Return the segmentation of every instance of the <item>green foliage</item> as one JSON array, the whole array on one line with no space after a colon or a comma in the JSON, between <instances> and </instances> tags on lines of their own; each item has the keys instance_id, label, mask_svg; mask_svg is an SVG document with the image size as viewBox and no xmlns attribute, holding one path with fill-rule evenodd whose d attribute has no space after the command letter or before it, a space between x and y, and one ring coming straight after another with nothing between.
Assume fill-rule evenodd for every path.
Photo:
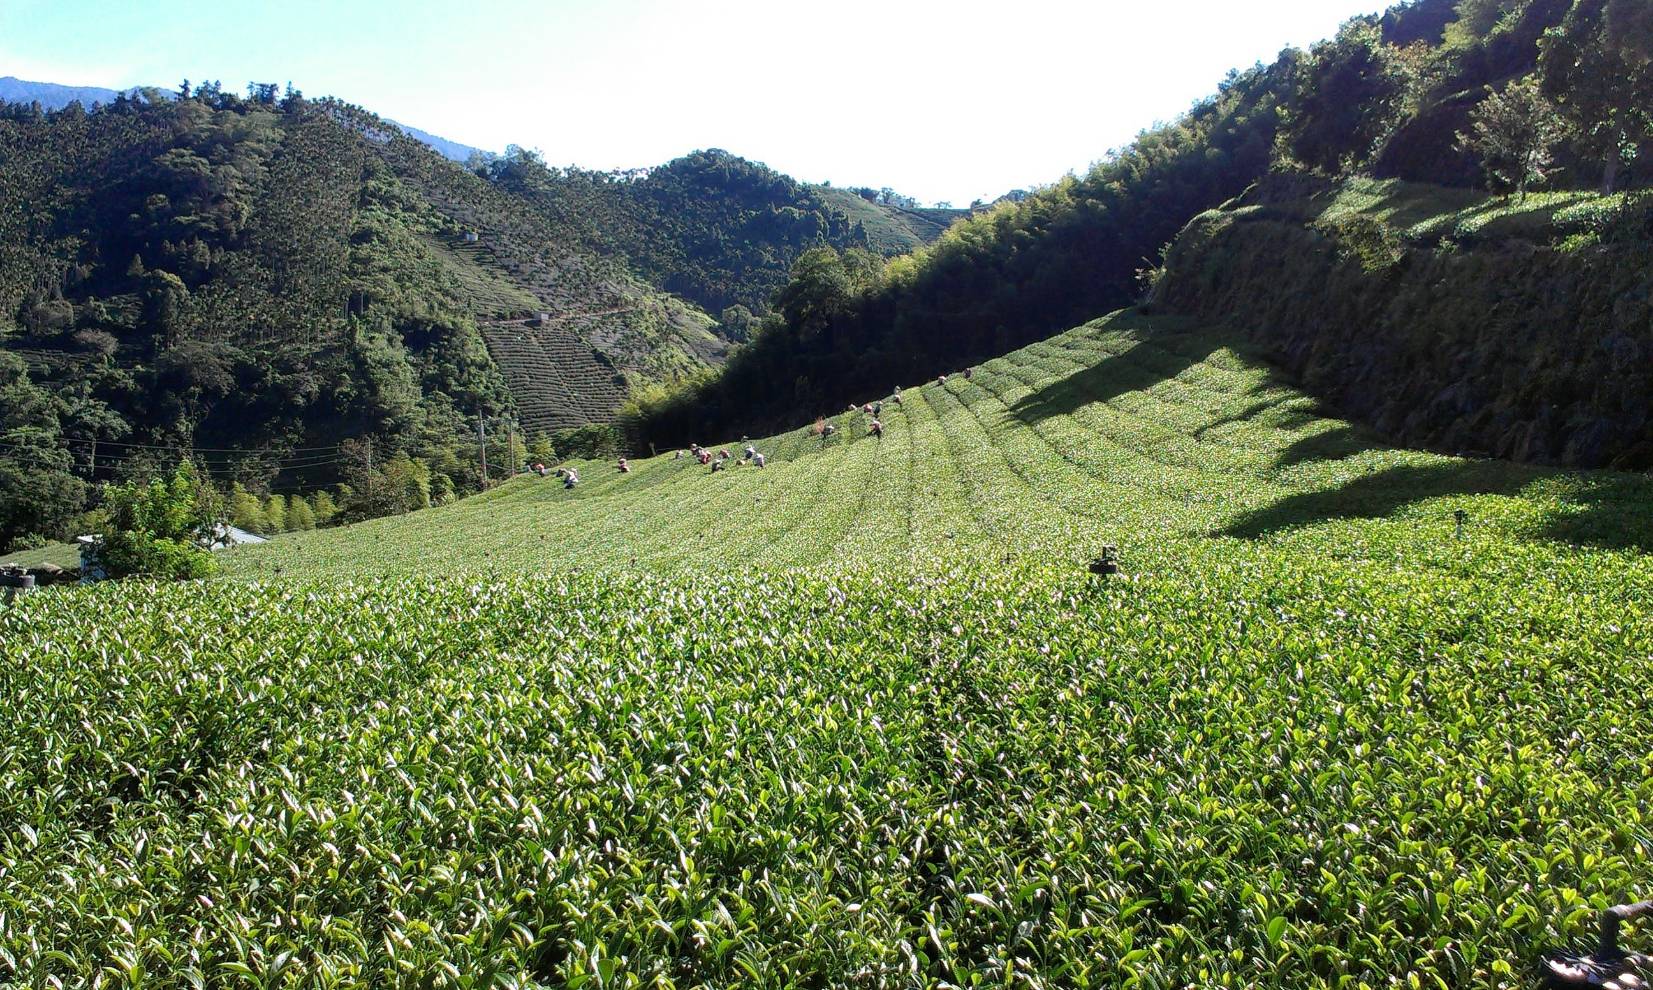
<instances>
[{"instance_id":1,"label":"green foliage","mask_svg":"<svg viewBox=\"0 0 1653 990\"><path fill-rule=\"evenodd\" d=\"M660 445L728 432L754 431L841 407L847 395L879 392L898 381L923 379L990 357L1131 301L1141 274L1190 219L1219 206L1274 170L1297 171L1304 165L1337 178L1365 173L1466 186L1486 181L1520 192L1539 175L1562 190L1596 184L1580 172L1580 162L1605 155L1590 142L1611 136L1610 164L1638 160L1648 135L1648 56L1646 0L1533 0L1511 3L1422 1L1377 17L1357 18L1308 53L1288 51L1273 65L1230 74L1214 97L1198 102L1183 118L1147 132L1088 172L972 215L927 248L890 262L882 277L850 293L818 253L803 258L776 298L784 304L727 363L719 376L684 393L640 401L637 437ZM1364 263L1390 269L1399 259L1371 226L1361 254ZM1571 123L1559 132L1544 109L1548 101ZM1544 83L1537 92L1528 78L1537 71Z\"/></svg>"},{"instance_id":2,"label":"green foliage","mask_svg":"<svg viewBox=\"0 0 1653 990\"><path fill-rule=\"evenodd\" d=\"M387 483L396 496L401 511L413 511L429 507L431 503L431 473L424 461L411 458L406 452L400 452L384 463L382 470Z\"/></svg>"},{"instance_id":3,"label":"green foliage","mask_svg":"<svg viewBox=\"0 0 1653 990\"><path fill-rule=\"evenodd\" d=\"M118 486L105 486L102 505L107 515L107 528L99 536L96 553L100 564L109 577L145 576L172 579L203 578L216 569L211 553L202 545L220 514L211 487L202 481L189 461L180 463L170 480L157 479L148 483L129 482Z\"/></svg>"},{"instance_id":4,"label":"green foliage","mask_svg":"<svg viewBox=\"0 0 1653 990\"><path fill-rule=\"evenodd\" d=\"M1553 150L1562 133L1556 109L1543 94L1537 77L1524 77L1497 91L1488 88L1487 96L1471 114L1472 130L1459 138L1479 159L1487 175L1489 187L1496 192L1524 195L1531 184L1543 180L1552 162Z\"/></svg>"},{"instance_id":5,"label":"green foliage","mask_svg":"<svg viewBox=\"0 0 1653 990\"><path fill-rule=\"evenodd\" d=\"M615 426L593 424L584 427L560 430L548 435L549 447L555 452L555 459L605 459L619 456L625 439Z\"/></svg>"},{"instance_id":6,"label":"green foliage","mask_svg":"<svg viewBox=\"0 0 1653 990\"><path fill-rule=\"evenodd\" d=\"M1310 391L1398 442L1445 451L1475 451L1515 460L1640 470L1653 467L1653 424L1625 410L1641 409L1653 391L1653 366L1641 358L1653 347L1653 270L1645 263L1653 243L1653 202L1644 196L1541 192L1516 200L1390 182L1307 185L1285 176L1262 184L1226 209L1198 217L1172 249L1155 289L1154 310L1227 323L1266 348Z\"/></svg>"},{"instance_id":7,"label":"green foliage","mask_svg":"<svg viewBox=\"0 0 1653 990\"><path fill-rule=\"evenodd\" d=\"M0 317L0 327L17 327L0 344L26 354L58 423L39 426L29 461L50 447L52 470L87 479L142 477L157 467L125 448L93 448L92 441L122 440L172 452L217 450L205 467L216 483L241 482L254 491L320 488L340 480L338 458L295 456L343 438L370 437L387 449L429 453L469 438L477 415L503 415L514 405L510 385L551 377L559 391L555 426L607 420L623 400L625 371L667 377L705 367L726 346L709 331L710 321L639 280L615 259L598 257L538 208L452 165L363 111L333 101L265 100L261 83L250 99L197 89L187 99L124 99L89 112L78 108L47 114L0 106ZM528 366L501 367L524 353L505 348L497 365L489 349L500 321L552 311L557 346L527 350ZM67 512L42 506L36 518L1 524L57 536ZM56 476L21 490L69 490L72 484ZM463 248L461 229L483 231L484 243ZM457 491L475 490L476 481L459 477ZM24 532L0 532L0 546Z\"/></svg>"},{"instance_id":8,"label":"green foliage","mask_svg":"<svg viewBox=\"0 0 1653 990\"><path fill-rule=\"evenodd\" d=\"M1467 48L1482 42L1501 26L1505 25L1527 5L1527 0L1458 0L1455 10L1457 19L1445 27L1444 41L1448 48Z\"/></svg>"},{"instance_id":9,"label":"green foliage","mask_svg":"<svg viewBox=\"0 0 1653 990\"><path fill-rule=\"evenodd\" d=\"M935 241L956 221L969 215L969 210L947 210L925 209L901 205L871 189L854 190L824 186L813 189L828 206L842 213L851 223L864 231L868 248L882 255L890 256L908 253Z\"/></svg>"},{"instance_id":10,"label":"green foliage","mask_svg":"<svg viewBox=\"0 0 1653 990\"><path fill-rule=\"evenodd\" d=\"M650 281L716 314L735 304L761 312L773 292L783 284L789 267L802 252L821 245L844 249L868 245L865 229L853 222L819 190L718 149L699 151L643 173L596 173L577 169L548 169L537 156L519 149L487 165L486 173L494 184L537 205L562 228L575 231L595 251L623 256Z\"/></svg>"},{"instance_id":11,"label":"green foliage","mask_svg":"<svg viewBox=\"0 0 1653 990\"><path fill-rule=\"evenodd\" d=\"M1558 105L1581 149L1602 165L1601 191L1613 192L1622 166L1653 150L1653 50L1645 30L1653 23L1647 0L1576 0L1560 25L1546 33L1539 67L1545 93Z\"/></svg>"},{"instance_id":12,"label":"green foliage","mask_svg":"<svg viewBox=\"0 0 1653 990\"><path fill-rule=\"evenodd\" d=\"M1290 120L1286 137L1292 157L1311 168L1339 175L1372 158L1400 121L1414 77L1408 62L1395 47L1384 42L1380 28L1365 20L1355 20L1346 25L1333 40L1316 45L1300 64L1294 99L1288 104Z\"/></svg>"},{"instance_id":13,"label":"green foliage","mask_svg":"<svg viewBox=\"0 0 1653 990\"><path fill-rule=\"evenodd\" d=\"M231 525L249 532L262 534L272 532L270 521L259 498L236 483L232 487L227 499L227 515Z\"/></svg>"},{"instance_id":14,"label":"green foliage","mask_svg":"<svg viewBox=\"0 0 1653 990\"><path fill-rule=\"evenodd\" d=\"M87 486L71 473L75 462L62 441L61 430L66 418L73 424L103 424L106 408L70 393L53 393L32 381L22 361L0 350L0 552L37 546L46 541L71 537L70 524L85 506Z\"/></svg>"},{"instance_id":15,"label":"green foliage","mask_svg":"<svg viewBox=\"0 0 1653 990\"><path fill-rule=\"evenodd\" d=\"M292 531L302 531L313 530L316 526L316 517L309 504L301 497L297 495L292 495L288 497L285 513L287 528Z\"/></svg>"},{"instance_id":16,"label":"green foliage","mask_svg":"<svg viewBox=\"0 0 1653 990\"><path fill-rule=\"evenodd\" d=\"M283 532L290 529L287 518L287 504L285 499L278 495L270 495L265 500L262 511L268 532L273 533Z\"/></svg>"},{"instance_id":17,"label":"green foliage","mask_svg":"<svg viewBox=\"0 0 1653 990\"><path fill-rule=\"evenodd\" d=\"M805 428L757 441L771 465L716 473L666 454L624 475L592 462L576 490L530 476L450 507L231 551L227 567L260 581L37 594L1 616L0 817L15 825L0 854L10 899L0 945L26 985L91 983L111 964L165 986L236 978L321 986L343 971L362 984L444 984L456 972L520 986L954 986L1020 984L1327 988L1392 985L1520 987L1547 946L1592 945L1595 910L1645 888L1653 767L1641 732L1653 618L1653 547L1646 478L1565 474L1388 449L1333 419L1218 332L1126 315L1068 332L886 403L882 441L842 414L830 439ZM1106 542L1120 545L1121 577L1093 580L1083 565Z\"/></svg>"},{"instance_id":18,"label":"green foliage","mask_svg":"<svg viewBox=\"0 0 1653 990\"><path fill-rule=\"evenodd\" d=\"M1008 350L1131 301L1137 273L1195 212L1232 198L1268 169L1278 130L1280 97L1296 74L1291 61L1234 75L1217 98L1200 103L1180 122L1143 134L1134 146L1101 162L1084 178L1073 178L960 221L928 248L884 265L868 264L865 252L810 251L797 260L793 280L776 294L779 318L766 322L716 377L665 402L646 402L638 439L665 445L721 433L751 432L843 406L850 394L875 393L903 380L919 380Z\"/></svg>"},{"instance_id":19,"label":"green foliage","mask_svg":"<svg viewBox=\"0 0 1653 990\"><path fill-rule=\"evenodd\" d=\"M314 492L311 498L311 507L317 526L327 526L333 522L339 511L332 496L325 490Z\"/></svg>"}]
</instances>

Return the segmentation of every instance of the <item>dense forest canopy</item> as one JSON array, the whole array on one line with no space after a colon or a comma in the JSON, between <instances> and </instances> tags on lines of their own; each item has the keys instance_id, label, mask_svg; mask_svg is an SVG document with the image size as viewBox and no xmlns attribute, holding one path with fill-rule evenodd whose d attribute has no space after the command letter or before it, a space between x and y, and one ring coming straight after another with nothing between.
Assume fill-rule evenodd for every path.
<instances>
[{"instance_id":1,"label":"dense forest canopy","mask_svg":"<svg viewBox=\"0 0 1653 990\"><path fill-rule=\"evenodd\" d=\"M0 115L0 240L0 386L10 398L0 415L0 470L11 474L0 498L0 539L60 534L87 482L148 475L190 450L201 450L212 478L267 487L279 477L287 487L340 477L335 449L343 437L374 437L385 451L436 452L469 435L474 416L503 414L510 401L457 291L428 285L407 227L409 193L368 139L342 123L354 110L258 86L245 99L209 84L169 100L141 94L87 112L76 103L50 115L13 104Z\"/></svg>"},{"instance_id":2,"label":"dense forest canopy","mask_svg":"<svg viewBox=\"0 0 1653 990\"><path fill-rule=\"evenodd\" d=\"M1521 193L1530 188L1627 188L1653 180L1649 0L1418 0L1377 16L1353 19L1332 39L1227 77L1216 92L1174 122L1147 132L1088 171L960 222L932 246L877 267L833 249L800 257L772 315L718 375L636 407L630 421L638 439L663 443L758 429L837 408L850 399L982 360L1132 301L1166 245L1192 216L1223 203L1271 170L1298 170L1334 177L1369 175Z\"/></svg>"},{"instance_id":3,"label":"dense forest canopy","mask_svg":"<svg viewBox=\"0 0 1653 990\"><path fill-rule=\"evenodd\" d=\"M496 185L540 207L564 229L578 232L582 244L598 252L620 255L652 282L719 316L732 307L762 313L774 291L785 282L790 265L807 249L823 246L845 249L870 246L864 225L849 218L818 189L719 149L701 150L653 169L608 172L548 167L539 154L514 146L502 157L476 163L477 170ZM870 200L881 206L901 205L875 196Z\"/></svg>"}]
</instances>

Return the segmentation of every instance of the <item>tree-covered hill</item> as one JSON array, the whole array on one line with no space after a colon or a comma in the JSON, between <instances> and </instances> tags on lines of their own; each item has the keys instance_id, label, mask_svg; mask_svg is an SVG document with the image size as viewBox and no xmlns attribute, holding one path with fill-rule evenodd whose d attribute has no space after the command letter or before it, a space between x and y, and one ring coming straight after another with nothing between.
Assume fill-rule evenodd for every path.
<instances>
[{"instance_id":1,"label":"tree-covered hill","mask_svg":"<svg viewBox=\"0 0 1653 990\"><path fill-rule=\"evenodd\" d=\"M156 463L192 451L206 452L214 480L287 490L339 481L351 467L339 444L354 438L374 441L381 463L402 452L433 466L441 490L462 491L479 480L455 452L469 450L480 418L524 411L523 426L541 431L607 419L625 396L627 380L683 375L706 367L723 349L704 316L632 275L620 260L593 255L542 214L361 109L258 86L246 99L209 84L169 99L150 92L86 110L76 102L55 113L12 103L0 110L0 492L0 542L63 532L91 482L148 473ZM497 323L527 317L532 347L494 347Z\"/></svg>"},{"instance_id":2,"label":"tree-covered hill","mask_svg":"<svg viewBox=\"0 0 1653 990\"><path fill-rule=\"evenodd\" d=\"M1223 204L1272 171L1299 171L1337 180L1361 175L1490 188L1502 196L1530 189L1636 189L1653 181L1653 2L1645 0L1423 0L1347 23L1335 38L1230 76L1177 122L1149 131L1089 171L964 220L931 246L877 267L838 252L818 251L800 257L774 316L715 379L646 406L639 436L662 443L714 432L752 431L784 422L801 410L834 410L844 394L938 374L1005 351L1136 299L1165 247L1194 215Z\"/></svg>"},{"instance_id":3,"label":"tree-covered hill","mask_svg":"<svg viewBox=\"0 0 1653 990\"><path fill-rule=\"evenodd\" d=\"M72 102L78 102L86 109L95 104L110 103L122 95L137 96L149 87L136 87L120 90L91 86L72 86L54 83L23 80L12 76L0 77L0 103L39 104L43 111L61 110ZM417 128L386 119L388 123L431 147L444 157L456 162L467 162L477 156L486 157L489 153L478 148L453 141Z\"/></svg>"},{"instance_id":4,"label":"tree-covered hill","mask_svg":"<svg viewBox=\"0 0 1653 990\"><path fill-rule=\"evenodd\" d=\"M478 168L497 186L536 205L562 229L578 232L582 243L591 250L624 258L640 276L720 317L729 335L739 340L755 314L763 314L794 261L808 249L825 246L838 250L869 249L884 255L900 254L936 239L962 211L910 211L867 202L853 193L804 184L762 165L717 149L698 151L655 168L613 173L547 166L536 153L513 147L507 154Z\"/></svg>"},{"instance_id":5,"label":"tree-covered hill","mask_svg":"<svg viewBox=\"0 0 1653 990\"><path fill-rule=\"evenodd\" d=\"M894 255L909 253L937 240L954 222L970 214L969 209L925 208L901 205L891 201L887 192L863 188L858 189L830 186L813 186L814 191L828 204L839 211L865 231L868 247L879 254Z\"/></svg>"}]
</instances>

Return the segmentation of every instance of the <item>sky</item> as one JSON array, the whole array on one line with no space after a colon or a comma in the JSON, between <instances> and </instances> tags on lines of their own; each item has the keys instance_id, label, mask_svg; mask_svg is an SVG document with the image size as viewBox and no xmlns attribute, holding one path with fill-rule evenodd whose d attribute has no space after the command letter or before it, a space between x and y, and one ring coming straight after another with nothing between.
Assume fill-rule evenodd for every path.
<instances>
[{"instance_id":1,"label":"sky","mask_svg":"<svg viewBox=\"0 0 1653 990\"><path fill-rule=\"evenodd\" d=\"M452 140L496 151L512 143L540 150L551 164L608 169L655 165L700 148L720 147L807 181L892 188L926 202L970 203L1079 172L1156 121L1171 120L1214 89L1226 73L1329 36L1349 17L1379 10L1384 0L1019 0L989 3L972 0L580 0L220 0L207 4L133 0L0 0L0 77L117 88L217 79L239 90L250 80L292 83L309 96L332 95Z\"/></svg>"}]
</instances>

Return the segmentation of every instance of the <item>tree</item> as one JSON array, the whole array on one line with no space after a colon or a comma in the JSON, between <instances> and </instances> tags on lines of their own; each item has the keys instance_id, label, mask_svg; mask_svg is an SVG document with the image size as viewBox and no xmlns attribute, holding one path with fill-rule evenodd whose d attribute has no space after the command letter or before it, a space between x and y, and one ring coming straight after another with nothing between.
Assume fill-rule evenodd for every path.
<instances>
[{"instance_id":1,"label":"tree","mask_svg":"<svg viewBox=\"0 0 1653 990\"><path fill-rule=\"evenodd\" d=\"M286 520L288 529L292 531L306 531L315 529L317 521L314 512L301 496L295 494L289 497L286 509Z\"/></svg>"},{"instance_id":2,"label":"tree","mask_svg":"<svg viewBox=\"0 0 1653 990\"><path fill-rule=\"evenodd\" d=\"M797 329L804 338L816 337L825 330L832 318L848 305L854 289L850 275L837 251L828 246L804 251L793 264L789 281L776 296L777 309L783 314L789 326Z\"/></svg>"},{"instance_id":3,"label":"tree","mask_svg":"<svg viewBox=\"0 0 1653 990\"><path fill-rule=\"evenodd\" d=\"M103 489L107 523L97 545L97 556L105 572L112 578L139 575L177 579L202 578L216 568L210 552L202 546L216 520L216 499L188 461L180 463L170 480L156 479L146 483L132 482Z\"/></svg>"},{"instance_id":4,"label":"tree","mask_svg":"<svg viewBox=\"0 0 1653 990\"><path fill-rule=\"evenodd\" d=\"M1290 149L1298 161L1331 175L1368 161L1392 131L1402 112L1411 81L1407 60L1398 49L1383 41L1380 27L1367 21L1355 21L1345 26L1333 40L1316 45L1300 65L1295 104L1290 115Z\"/></svg>"},{"instance_id":5,"label":"tree","mask_svg":"<svg viewBox=\"0 0 1653 990\"><path fill-rule=\"evenodd\" d=\"M65 400L80 394L74 391L60 391L57 395L30 380L23 360L0 350L0 547L7 550L37 545L50 539L66 536L69 525L85 505L86 486L70 473L74 461L61 436L62 415L71 408Z\"/></svg>"},{"instance_id":6,"label":"tree","mask_svg":"<svg viewBox=\"0 0 1653 990\"><path fill-rule=\"evenodd\" d=\"M143 314L146 327L154 338L156 350L163 350L178 342L182 332L183 313L190 294L182 280L172 273L160 270L152 270L142 275ZM141 270L141 258L135 256L132 268Z\"/></svg>"},{"instance_id":7,"label":"tree","mask_svg":"<svg viewBox=\"0 0 1653 990\"><path fill-rule=\"evenodd\" d=\"M277 533L285 531L289 528L286 513L286 502L280 495L269 495L266 500L263 507L264 515L267 521L267 527L270 533Z\"/></svg>"},{"instance_id":8,"label":"tree","mask_svg":"<svg viewBox=\"0 0 1653 990\"><path fill-rule=\"evenodd\" d=\"M1562 126L1554 105L1544 96L1537 77L1529 76L1511 83L1499 92L1487 87L1488 96L1472 111L1470 132L1458 134L1460 143L1479 158L1493 191L1524 196L1529 185L1544 178L1551 163L1553 148L1561 136Z\"/></svg>"},{"instance_id":9,"label":"tree","mask_svg":"<svg viewBox=\"0 0 1653 990\"><path fill-rule=\"evenodd\" d=\"M269 531L268 520L264 513L263 506L258 498L244 489L240 484L236 483L232 488L228 500L227 515L231 525L246 531L256 533L264 533Z\"/></svg>"},{"instance_id":10,"label":"tree","mask_svg":"<svg viewBox=\"0 0 1653 990\"><path fill-rule=\"evenodd\" d=\"M1544 94L1558 106L1578 147L1603 165L1601 191L1608 194L1615 188L1622 166L1645 152L1653 137L1653 37L1653 3L1648 0L1576 0L1559 27L1550 29L1542 40L1539 70Z\"/></svg>"},{"instance_id":11,"label":"tree","mask_svg":"<svg viewBox=\"0 0 1653 990\"><path fill-rule=\"evenodd\" d=\"M331 524L338 513L338 509L332 496L326 490L321 490L314 493L311 499L312 511L317 526L326 526Z\"/></svg>"},{"instance_id":12,"label":"tree","mask_svg":"<svg viewBox=\"0 0 1653 990\"><path fill-rule=\"evenodd\" d=\"M1447 25L1444 32L1444 45L1453 48L1462 48L1470 46L1487 37L1510 15L1519 11L1523 5L1519 0L1460 0L1455 9L1456 19Z\"/></svg>"},{"instance_id":13,"label":"tree","mask_svg":"<svg viewBox=\"0 0 1653 990\"><path fill-rule=\"evenodd\" d=\"M344 473L348 483L341 488L339 518L351 522L381 517L402 511L401 494L374 463L371 440L350 440L340 444L340 455L344 462Z\"/></svg>"},{"instance_id":14,"label":"tree","mask_svg":"<svg viewBox=\"0 0 1653 990\"><path fill-rule=\"evenodd\" d=\"M85 504L86 484L62 470L42 469L7 458L0 458L0 551L27 549L68 535L68 527L79 514Z\"/></svg>"},{"instance_id":15,"label":"tree","mask_svg":"<svg viewBox=\"0 0 1653 990\"><path fill-rule=\"evenodd\" d=\"M423 460L414 459L404 452L400 452L385 462L382 471L387 482L396 495L397 511L413 511L429 507L431 503L430 470Z\"/></svg>"},{"instance_id":16,"label":"tree","mask_svg":"<svg viewBox=\"0 0 1653 990\"><path fill-rule=\"evenodd\" d=\"M737 304L725 308L722 312L719 323L721 335L732 341L743 342L749 339L752 329L757 321L753 313L744 305Z\"/></svg>"}]
</instances>

